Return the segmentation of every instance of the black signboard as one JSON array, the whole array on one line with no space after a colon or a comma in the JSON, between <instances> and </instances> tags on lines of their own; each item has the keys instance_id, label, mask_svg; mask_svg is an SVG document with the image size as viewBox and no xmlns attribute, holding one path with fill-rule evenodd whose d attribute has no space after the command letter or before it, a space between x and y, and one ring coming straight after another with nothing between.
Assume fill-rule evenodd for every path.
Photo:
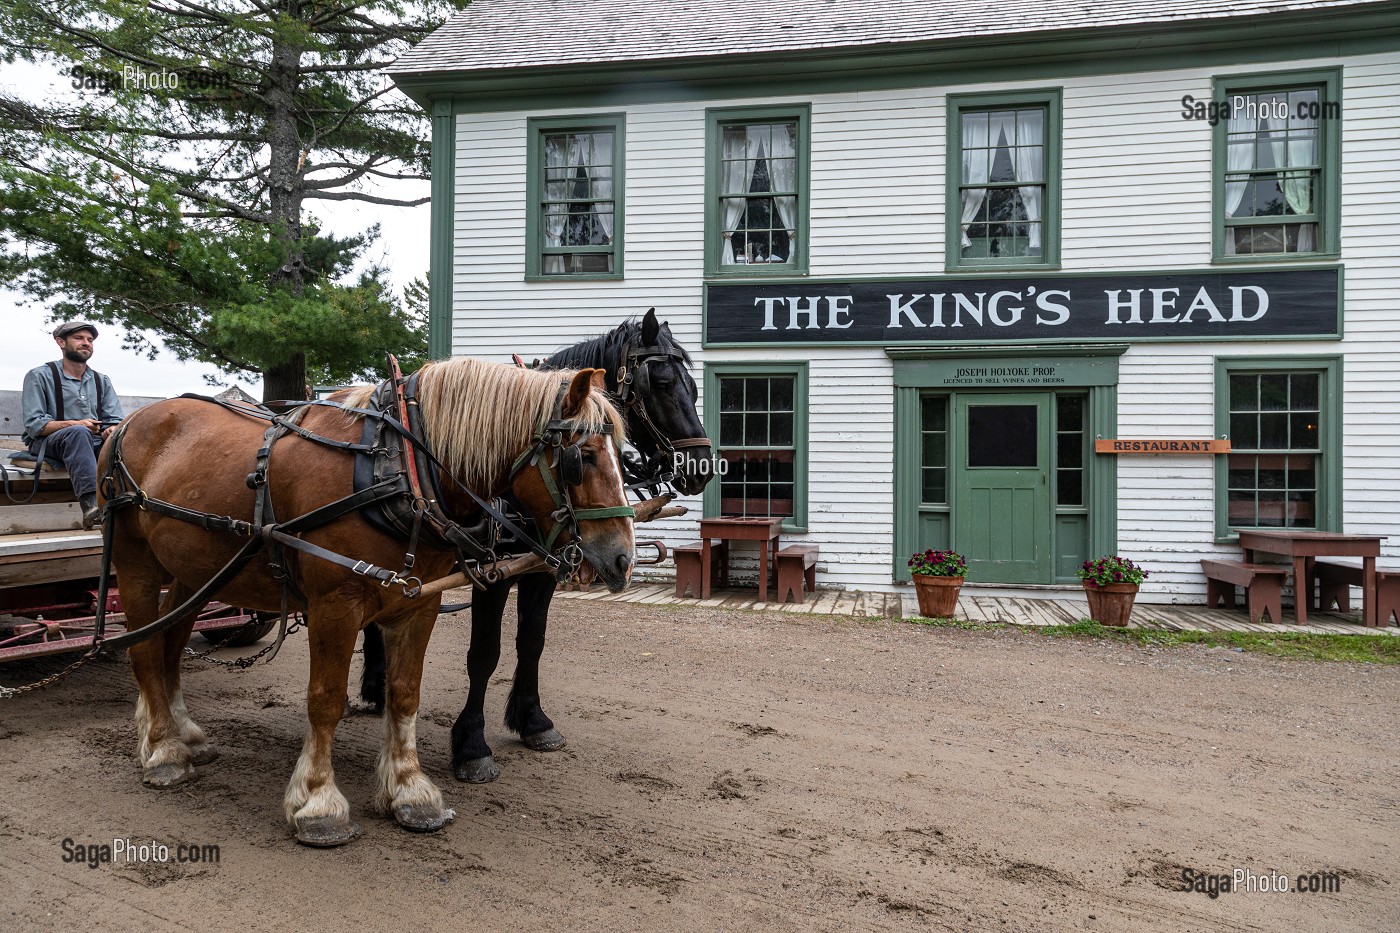
<instances>
[{"instance_id":1,"label":"black signboard","mask_svg":"<svg viewBox=\"0 0 1400 933\"><path fill-rule=\"evenodd\" d=\"M801 281L708 284L706 294L706 344L820 344L983 343L1061 339L1131 341L1158 339L1224 340L1259 337L1339 337L1341 267L1277 270L1224 270L1145 273L1055 274L868 281Z\"/></svg>"}]
</instances>

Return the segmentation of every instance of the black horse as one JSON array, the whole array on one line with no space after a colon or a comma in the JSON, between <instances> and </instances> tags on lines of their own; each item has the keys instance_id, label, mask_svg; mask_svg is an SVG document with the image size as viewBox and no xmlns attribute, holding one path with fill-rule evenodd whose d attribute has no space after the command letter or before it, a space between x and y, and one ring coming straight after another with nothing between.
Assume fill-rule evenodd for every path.
<instances>
[{"instance_id":1,"label":"black horse","mask_svg":"<svg viewBox=\"0 0 1400 933\"><path fill-rule=\"evenodd\" d=\"M631 488L657 493L668 483L684 496L700 493L712 475L709 444L696 409L696 384L689 371L690 358L652 308L641 321L629 320L607 333L559 351L541 363L542 368L598 368L606 371L608 391L620 402L628 421L628 439L641 456L629 452L622 463ZM538 573L508 579L473 593L471 641L467 661L469 684L468 699L452 730L452 765L457 779L480 784L496 779L500 773L484 736L484 705L486 686L498 663L504 609L512 583L518 583L517 666L504 717L505 724L533 751L557 751L566 741L542 709L539 696L539 663L544 647L548 611L557 584L552 574ZM376 710L383 709L385 660L382 636L373 625L365 629L361 698Z\"/></svg>"}]
</instances>

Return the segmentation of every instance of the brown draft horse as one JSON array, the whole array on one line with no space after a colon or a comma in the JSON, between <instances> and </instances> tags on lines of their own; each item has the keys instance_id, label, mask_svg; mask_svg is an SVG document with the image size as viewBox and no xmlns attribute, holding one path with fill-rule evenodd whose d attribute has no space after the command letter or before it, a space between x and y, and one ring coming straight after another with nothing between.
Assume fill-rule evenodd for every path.
<instances>
[{"instance_id":1,"label":"brown draft horse","mask_svg":"<svg viewBox=\"0 0 1400 933\"><path fill-rule=\"evenodd\" d=\"M285 557L293 584L304 595L310 653L307 736L284 797L286 816L300 842L323 847L348 842L360 832L334 777L331 757L335 730L345 707L347 679L357 634L372 621L383 630L391 658L374 805L411 831L435 831L453 818L438 789L419 767L415 733L424 653L439 610L440 596L408 598L400 586L383 586L341 566L288 549ZM537 372L463 357L425 366L417 380L424 439L447 473L484 498L510 492L546 535L555 525L553 497L538 469L511 470L551 418L564 420L565 445L579 443L584 479L569 490L576 507L605 509L627 505L618 455L625 424L603 390L603 370ZM146 407L128 419L120 458L144 495L195 511L252 519L255 497L244 480L253 469L267 423L196 399L174 399ZM140 628L189 598L235 554L246 540L140 508L121 508L111 513L113 554L129 628ZM139 695L135 714L144 784L168 788L194 777L194 767L217 757L204 732L190 717L180 688L180 659L193 625L187 620L129 649ZM350 493L353 456L292 434L277 440L268 462L267 477L277 518L286 521ZM615 591L626 587L635 560L632 519L616 517L578 522L578 545L589 569ZM303 535L308 542L388 569L402 564L406 543L377 530L358 513L352 513ZM276 611L282 606L283 588L264 560L257 556L217 596L250 609ZM310 407L301 426L330 439L358 440L363 421L337 407ZM456 554L421 541L413 573L426 582L453 572ZM443 510L461 524L479 508L443 474ZM359 407L374 390L370 387L345 392L338 400ZM100 456L104 474L113 454L110 440Z\"/></svg>"}]
</instances>

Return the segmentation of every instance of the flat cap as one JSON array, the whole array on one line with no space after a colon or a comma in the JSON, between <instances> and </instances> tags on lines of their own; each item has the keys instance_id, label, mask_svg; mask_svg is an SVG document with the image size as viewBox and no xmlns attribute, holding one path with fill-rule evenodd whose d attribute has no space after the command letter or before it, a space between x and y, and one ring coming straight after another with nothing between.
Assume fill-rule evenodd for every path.
<instances>
[{"instance_id":1,"label":"flat cap","mask_svg":"<svg viewBox=\"0 0 1400 933\"><path fill-rule=\"evenodd\" d=\"M62 323L56 327L52 333L55 338L62 339L80 330L90 330L94 338L98 336L98 330L96 326L90 322L79 320L71 320Z\"/></svg>"}]
</instances>

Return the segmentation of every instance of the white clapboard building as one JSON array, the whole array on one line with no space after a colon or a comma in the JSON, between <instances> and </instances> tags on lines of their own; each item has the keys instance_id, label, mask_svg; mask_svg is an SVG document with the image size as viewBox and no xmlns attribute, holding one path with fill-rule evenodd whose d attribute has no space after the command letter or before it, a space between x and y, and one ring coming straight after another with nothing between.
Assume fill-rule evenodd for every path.
<instances>
[{"instance_id":1,"label":"white clapboard building","mask_svg":"<svg viewBox=\"0 0 1400 933\"><path fill-rule=\"evenodd\" d=\"M914 549L953 546L972 558L971 582L1065 586L1086 557L1125 554L1154 572L1142 600L1202 601L1201 557L1239 556L1236 529L1290 527L1391 535L1385 554L1400 551L1400 3L1263 0L1002 0L794 0L756 5L704 0L477 0L389 69L392 79L432 115L432 340L435 353L538 357L655 307L697 359L705 422L729 470L691 505L707 514L784 514L784 539L820 545L820 583L879 590L900 584ZM664 529L672 544L694 539L693 519Z\"/></svg>"}]
</instances>

